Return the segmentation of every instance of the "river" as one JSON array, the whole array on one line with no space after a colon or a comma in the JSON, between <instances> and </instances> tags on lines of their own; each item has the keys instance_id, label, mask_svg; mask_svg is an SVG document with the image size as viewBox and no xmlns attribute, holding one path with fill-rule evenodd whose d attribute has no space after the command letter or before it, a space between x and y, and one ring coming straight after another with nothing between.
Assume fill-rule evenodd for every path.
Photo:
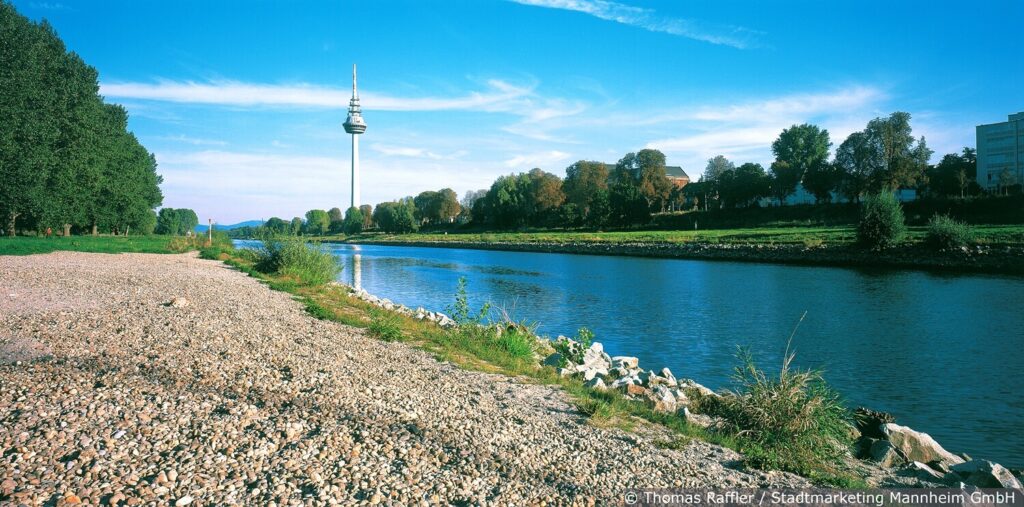
<instances>
[{"instance_id":1,"label":"river","mask_svg":"<svg viewBox=\"0 0 1024 507\"><path fill-rule=\"evenodd\" d=\"M851 407L864 406L893 413L899 423L930 434L949 450L1020 468L1024 462L1024 278L983 275L956 275L909 270L836 268L687 260L368 245L327 244L345 265L340 280L407 306L443 311L453 300L459 277L465 277L472 306L489 301L516 319L537 323L540 335L573 335L579 327L589 327L611 355L635 355L645 369L669 367L678 378L691 378L714 389L728 388L738 346L749 347L763 366L777 371L790 333L806 311L793 340L798 366L824 369L826 380L840 391Z\"/></svg>"}]
</instances>

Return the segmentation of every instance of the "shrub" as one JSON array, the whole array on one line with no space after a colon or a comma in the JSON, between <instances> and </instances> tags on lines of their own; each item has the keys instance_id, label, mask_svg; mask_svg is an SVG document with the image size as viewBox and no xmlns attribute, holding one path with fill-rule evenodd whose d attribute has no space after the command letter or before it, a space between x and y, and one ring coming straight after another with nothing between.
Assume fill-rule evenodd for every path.
<instances>
[{"instance_id":1,"label":"shrub","mask_svg":"<svg viewBox=\"0 0 1024 507\"><path fill-rule=\"evenodd\" d=\"M735 369L734 378L737 387L735 391L728 392L716 403L707 407L715 415L721 416L743 438L742 449L751 465L761 468L786 470L813 478L834 477L839 471L852 443L850 415L838 396L824 381L820 372L813 370L796 370L792 368L793 355L787 350L778 378L771 378L757 366L748 350L740 349L738 356L740 363Z\"/></svg>"},{"instance_id":2,"label":"shrub","mask_svg":"<svg viewBox=\"0 0 1024 507\"><path fill-rule=\"evenodd\" d=\"M258 271L292 277L305 284L315 286L322 285L334 280L341 271L341 266L333 255L318 248L308 245L304 241L290 238L268 238L263 241L263 246L258 252L257 260L255 266Z\"/></svg>"},{"instance_id":3,"label":"shrub","mask_svg":"<svg viewBox=\"0 0 1024 507\"><path fill-rule=\"evenodd\" d=\"M943 249L954 249L963 247L972 244L975 240L973 231L967 224L957 221L946 215L942 215L936 214L929 220L926 238L926 243L934 248Z\"/></svg>"},{"instance_id":4,"label":"shrub","mask_svg":"<svg viewBox=\"0 0 1024 507\"><path fill-rule=\"evenodd\" d=\"M906 229L902 207L891 192L883 192L876 195L870 196L865 200L860 220L857 226L857 238L862 245L874 249L888 248L896 245L902 241L906 234Z\"/></svg>"}]
</instances>

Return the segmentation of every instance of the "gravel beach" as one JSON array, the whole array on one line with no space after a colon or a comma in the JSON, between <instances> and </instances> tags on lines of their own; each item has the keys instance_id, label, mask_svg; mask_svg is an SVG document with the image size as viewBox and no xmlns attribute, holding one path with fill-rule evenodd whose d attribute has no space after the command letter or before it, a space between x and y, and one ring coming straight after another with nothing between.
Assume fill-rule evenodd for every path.
<instances>
[{"instance_id":1,"label":"gravel beach","mask_svg":"<svg viewBox=\"0 0 1024 507\"><path fill-rule=\"evenodd\" d=\"M0 259L0 504L182 505L465 504L514 505L619 503L627 487L799 487L808 481L789 474L742 470L735 452L695 440L680 449L663 449L655 444L669 438L654 427L631 433L591 426L560 390L492 374L464 371L405 344L380 342L353 328L312 318L286 293L276 292L221 263L184 255L57 253Z\"/></svg>"}]
</instances>

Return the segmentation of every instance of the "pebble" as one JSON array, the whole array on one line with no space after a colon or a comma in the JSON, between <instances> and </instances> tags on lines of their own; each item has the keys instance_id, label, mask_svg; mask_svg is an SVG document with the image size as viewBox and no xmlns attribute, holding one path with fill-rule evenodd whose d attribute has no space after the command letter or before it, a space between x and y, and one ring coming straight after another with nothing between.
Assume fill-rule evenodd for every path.
<instances>
[{"instance_id":1,"label":"pebble","mask_svg":"<svg viewBox=\"0 0 1024 507\"><path fill-rule=\"evenodd\" d=\"M679 449L662 449L654 442L670 440L664 428L637 426L644 437L590 424L561 389L455 367L407 344L378 341L361 329L315 319L296 300L216 261L200 260L193 255L57 253L0 258L4 287L20 297L0 299L0 329L15 329L52 349L53 360L0 365L0 414L16 414L0 425L0 449L7 449L0 471L0 489L11 490L16 503L34 504L56 496L64 504L94 503L108 496L111 504L293 505L414 504L427 499L432 504L494 504L509 505L617 503L623 487L802 487L809 482L795 475L736 469L737 453L696 439ZM162 306L182 293L195 302L185 311L172 311Z\"/></svg>"}]
</instances>

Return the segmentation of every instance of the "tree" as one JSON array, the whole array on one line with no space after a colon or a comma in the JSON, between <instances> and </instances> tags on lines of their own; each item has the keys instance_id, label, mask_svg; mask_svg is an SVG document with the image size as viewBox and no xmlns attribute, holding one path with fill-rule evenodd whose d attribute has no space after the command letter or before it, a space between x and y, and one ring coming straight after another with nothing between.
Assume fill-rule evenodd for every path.
<instances>
[{"instance_id":1,"label":"tree","mask_svg":"<svg viewBox=\"0 0 1024 507\"><path fill-rule=\"evenodd\" d=\"M363 217L362 231L363 230L371 229L373 226L373 208L370 204L365 204L358 207Z\"/></svg>"},{"instance_id":2,"label":"tree","mask_svg":"<svg viewBox=\"0 0 1024 507\"><path fill-rule=\"evenodd\" d=\"M867 137L868 144L878 162L871 179L871 187L874 191L893 190L905 186L912 186L922 181L932 152L927 147L923 136L915 143L910 124L911 114L904 112L895 112L886 118L875 118L869 122L864 132Z\"/></svg>"},{"instance_id":3,"label":"tree","mask_svg":"<svg viewBox=\"0 0 1024 507\"><path fill-rule=\"evenodd\" d=\"M629 184L635 186L648 204L649 210L656 211L663 211L673 187L665 172L665 156L659 150L645 149L635 153L629 153L618 162L611 179L618 184Z\"/></svg>"},{"instance_id":4,"label":"tree","mask_svg":"<svg viewBox=\"0 0 1024 507\"><path fill-rule=\"evenodd\" d=\"M172 235L184 235L191 231L193 231L198 224L198 217L193 210L187 209L162 208L156 217L154 230L157 234Z\"/></svg>"},{"instance_id":5,"label":"tree","mask_svg":"<svg viewBox=\"0 0 1024 507\"><path fill-rule=\"evenodd\" d=\"M344 229L344 217L340 208L335 207L328 210L329 222L329 232L332 234L342 233Z\"/></svg>"},{"instance_id":6,"label":"tree","mask_svg":"<svg viewBox=\"0 0 1024 507\"><path fill-rule=\"evenodd\" d=\"M169 235L177 235L179 226L178 227L179 221L177 210L172 208L162 208L158 214L155 229L156 234Z\"/></svg>"},{"instance_id":7,"label":"tree","mask_svg":"<svg viewBox=\"0 0 1024 507\"><path fill-rule=\"evenodd\" d=\"M873 149L868 134L864 132L854 132L837 148L834 162L840 174L839 190L852 202L860 202L860 197L869 191L872 174L879 170L881 163L878 152Z\"/></svg>"},{"instance_id":8,"label":"tree","mask_svg":"<svg viewBox=\"0 0 1024 507\"><path fill-rule=\"evenodd\" d=\"M794 125L784 130L772 144L772 150L777 162L784 163L772 166L773 178L773 192L782 204L786 196L792 194L808 172L813 171L817 172L817 183L822 184L825 180L819 176L831 172L827 167L830 143L828 131L811 124Z\"/></svg>"},{"instance_id":9,"label":"tree","mask_svg":"<svg viewBox=\"0 0 1024 507\"><path fill-rule=\"evenodd\" d=\"M566 197L566 202L573 204L580 210L581 217L585 220L589 215L593 201L598 192L608 188L609 171L606 165L600 162L580 160L566 168L566 177L563 183L563 191Z\"/></svg>"},{"instance_id":10,"label":"tree","mask_svg":"<svg viewBox=\"0 0 1024 507\"><path fill-rule=\"evenodd\" d=\"M263 226L265 230L273 234L281 235L288 234L291 228L291 224L278 217L272 217L266 221Z\"/></svg>"},{"instance_id":11,"label":"tree","mask_svg":"<svg viewBox=\"0 0 1024 507\"><path fill-rule=\"evenodd\" d=\"M439 196L437 191L423 191L413 199L415 210L415 216L421 224L439 220Z\"/></svg>"},{"instance_id":12,"label":"tree","mask_svg":"<svg viewBox=\"0 0 1024 507\"><path fill-rule=\"evenodd\" d=\"M315 209L306 212L305 217L305 222L306 232L313 235L324 235L328 233L330 229L330 217L327 211Z\"/></svg>"},{"instance_id":13,"label":"tree","mask_svg":"<svg viewBox=\"0 0 1024 507\"><path fill-rule=\"evenodd\" d=\"M527 190L527 200L526 205L527 219L531 225L537 226L551 224L557 218L556 213L558 209L565 201L565 194L562 188L563 182L558 176L545 172L538 168L534 168L528 174L529 186Z\"/></svg>"},{"instance_id":14,"label":"tree","mask_svg":"<svg viewBox=\"0 0 1024 507\"><path fill-rule=\"evenodd\" d=\"M410 198L401 201L380 203L375 207L373 217L374 221L381 230L387 233L396 234L414 232L417 228L415 213L415 207Z\"/></svg>"},{"instance_id":15,"label":"tree","mask_svg":"<svg viewBox=\"0 0 1024 507\"><path fill-rule=\"evenodd\" d=\"M493 183L484 200L486 204L480 209L485 215L484 220L489 223L499 228L508 228L525 225L528 214L528 193L530 185L529 175L524 174L501 176ZM474 208L474 216L478 210Z\"/></svg>"},{"instance_id":16,"label":"tree","mask_svg":"<svg viewBox=\"0 0 1024 507\"><path fill-rule=\"evenodd\" d=\"M725 157L722 155L718 155L713 158L709 159L702 177L702 181L717 181L722 174L735 169L735 165Z\"/></svg>"},{"instance_id":17,"label":"tree","mask_svg":"<svg viewBox=\"0 0 1024 507\"><path fill-rule=\"evenodd\" d=\"M802 184L806 190L815 196L816 203L829 203L832 199L832 192L838 189L843 177L842 171L836 164L825 162L810 167L804 175Z\"/></svg>"},{"instance_id":18,"label":"tree","mask_svg":"<svg viewBox=\"0 0 1024 507\"><path fill-rule=\"evenodd\" d=\"M360 209L351 206L346 212L342 227L342 231L347 235L352 235L360 233L363 228L364 218Z\"/></svg>"},{"instance_id":19,"label":"tree","mask_svg":"<svg viewBox=\"0 0 1024 507\"><path fill-rule=\"evenodd\" d=\"M952 153L944 155L940 162L928 170L928 191L933 195L942 197L959 195L962 199L976 177L976 162L975 151L970 148L964 148L961 154Z\"/></svg>"},{"instance_id":20,"label":"tree","mask_svg":"<svg viewBox=\"0 0 1024 507\"><path fill-rule=\"evenodd\" d=\"M445 188L438 192L436 205L436 216L439 221L450 223L458 216L461 210L457 194L450 188Z\"/></svg>"},{"instance_id":21,"label":"tree","mask_svg":"<svg viewBox=\"0 0 1024 507\"><path fill-rule=\"evenodd\" d=\"M650 219L650 210L647 200L638 187L626 181L616 183L610 187L609 198L610 224L624 226L647 223Z\"/></svg>"},{"instance_id":22,"label":"tree","mask_svg":"<svg viewBox=\"0 0 1024 507\"><path fill-rule=\"evenodd\" d=\"M290 223L288 228L288 232L290 235L297 236L301 234L303 226L303 221L301 217L293 217Z\"/></svg>"},{"instance_id":23,"label":"tree","mask_svg":"<svg viewBox=\"0 0 1024 507\"><path fill-rule=\"evenodd\" d=\"M746 207L756 204L758 200L770 194L770 179L761 165L756 163L745 163L737 168L722 173L719 178L719 190L723 204L728 207Z\"/></svg>"}]
</instances>

